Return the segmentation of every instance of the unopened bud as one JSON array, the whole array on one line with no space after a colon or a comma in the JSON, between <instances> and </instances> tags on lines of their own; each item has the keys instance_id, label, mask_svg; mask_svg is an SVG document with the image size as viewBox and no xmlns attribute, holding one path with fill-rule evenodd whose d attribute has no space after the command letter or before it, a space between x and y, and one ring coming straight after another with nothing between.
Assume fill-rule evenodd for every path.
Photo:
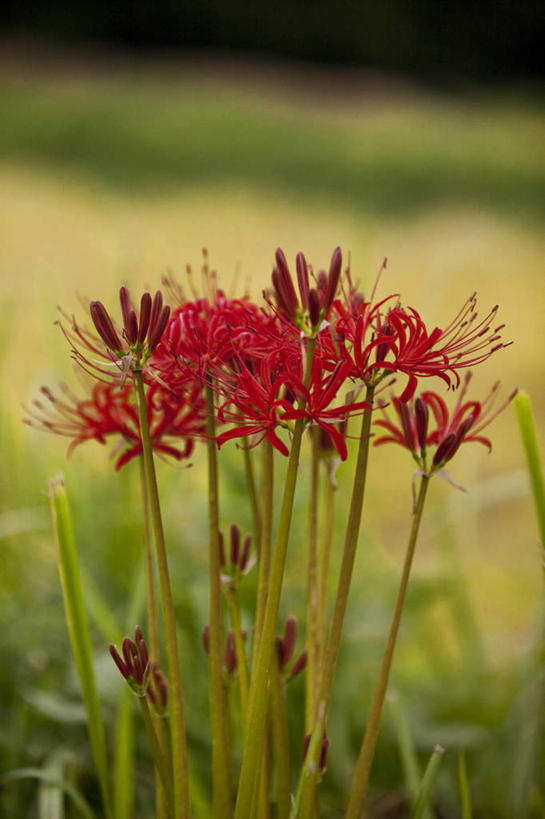
<instances>
[{"instance_id":1,"label":"unopened bud","mask_svg":"<svg viewBox=\"0 0 545 819\"><path fill-rule=\"evenodd\" d=\"M237 667L237 660L235 642L234 633L232 629L229 629L226 636L225 655L225 665L228 674L233 674Z\"/></svg>"},{"instance_id":2,"label":"unopened bud","mask_svg":"<svg viewBox=\"0 0 545 819\"><path fill-rule=\"evenodd\" d=\"M417 398L415 402L415 418L417 435L419 446L421 451L424 451L426 447L427 433L429 417L429 412L427 404L420 398Z\"/></svg>"},{"instance_id":3,"label":"unopened bud","mask_svg":"<svg viewBox=\"0 0 545 819\"><path fill-rule=\"evenodd\" d=\"M309 315L311 326L314 328L319 324L321 311L319 294L315 288L312 288L309 292L308 297L308 301Z\"/></svg>"}]
</instances>

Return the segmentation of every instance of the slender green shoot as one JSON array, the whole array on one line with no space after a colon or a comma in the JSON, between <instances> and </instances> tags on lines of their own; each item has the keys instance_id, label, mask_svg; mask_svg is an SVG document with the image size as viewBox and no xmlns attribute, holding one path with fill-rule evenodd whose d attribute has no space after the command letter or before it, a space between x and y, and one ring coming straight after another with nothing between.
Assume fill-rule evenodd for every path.
<instances>
[{"instance_id":1,"label":"slender green shoot","mask_svg":"<svg viewBox=\"0 0 545 819\"><path fill-rule=\"evenodd\" d=\"M513 403L526 456L536 511L541 542L543 568L545 573L545 484L537 436L535 421L529 396L525 392L520 392L516 395Z\"/></svg>"},{"instance_id":2,"label":"slender green shoot","mask_svg":"<svg viewBox=\"0 0 545 819\"><path fill-rule=\"evenodd\" d=\"M430 799L432 786L444 754L444 750L439 744L434 747L424 774L413 812L410 819L423 819L428 804Z\"/></svg>"},{"instance_id":3,"label":"slender green shoot","mask_svg":"<svg viewBox=\"0 0 545 819\"><path fill-rule=\"evenodd\" d=\"M402 706L397 692L390 692L387 697L390 712L399 748L406 789L410 799L411 806L414 807L420 787L421 773L406 714ZM431 819L431 814L428 808L424 814L424 819Z\"/></svg>"},{"instance_id":4,"label":"slender green shoot","mask_svg":"<svg viewBox=\"0 0 545 819\"><path fill-rule=\"evenodd\" d=\"M458 780L462 812L462 819L471 819L472 815L471 798L464 750L460 750L458 754Z\"/></svg>"},{"instance_id":5,"label":"slender green shoot","mask_svg":"<svg viewBox=\"0 0 545 819\"><path fill-rule=\"evenodd\" d=\"M83 593L69 506L63 478L59 477L50 482L50 497L54 528L56 533L59 552L59 568L63 592L66 618L74 657L87 714L87 725L102 798L106 817L110 819L112 812L108 782L108 765L104 732L92 660L92 650L87 617L84 604Z\"/></svg>"}]
</instances>

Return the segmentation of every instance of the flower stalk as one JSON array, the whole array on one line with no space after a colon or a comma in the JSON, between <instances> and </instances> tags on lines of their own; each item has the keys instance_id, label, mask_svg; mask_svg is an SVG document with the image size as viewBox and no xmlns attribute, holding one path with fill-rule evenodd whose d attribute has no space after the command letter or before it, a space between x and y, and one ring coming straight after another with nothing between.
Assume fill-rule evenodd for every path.
<instances>
[{"instance_id":1,"label":"flower stalk","mask_svg":"<svg viewBox=\"0 0 545 819\"><path fill-rule=\"evenodd\" d=\"M410 535L404 562L401 579L386 647L374 693L366 728L353 779L349 802L346 815L347 819L359 819L362 813L379 732L383 705L387 689L392 661L403 610L407 588L419 531L429 480L428 475L423 475L421 481L413 517Z\"/></svg>"},{"instance_id":2,"label":"flower stalk","mask_svg":"<svg viewBox=\"0 0 545 819\"><path fill-rule=\"evenodd\" d=\"M174 609L160 504L148 422L147 407L141 370L134 370L133 377L142 442L145 477L147 484L152 524L154 533L165 633L169 684L171 693L170 718L172 763L173 773L173 797L174 819L187 819L189 815L189 786L188 763L181 669L180 669Z\"/></svg>"}]
</instances>

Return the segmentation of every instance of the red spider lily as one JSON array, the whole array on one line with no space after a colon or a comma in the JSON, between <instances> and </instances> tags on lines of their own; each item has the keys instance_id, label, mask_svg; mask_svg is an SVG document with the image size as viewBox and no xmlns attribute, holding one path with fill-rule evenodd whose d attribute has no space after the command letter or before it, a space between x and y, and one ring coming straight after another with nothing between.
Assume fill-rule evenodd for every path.
<instances>
[{"instance_id":1,"label":"red spider lily","mask_svg":"<svg viewBox=\"0 0 545 819\"><path fill-rule=\"evenodd\" d=\"M399 303L389 304L398 297L392 294L376 304L363 300L356 305L353 299L347 304L340 300L335 302L334 311L338 317L328 338L325 333L322 341L328 358L350 357L354 364L353 377L359 377L367 384L377 385L388 373L399 372L407 374L409 381L400 399L404 403L414 396L418 377L438 376L450 387L454 378L457 387L461 381L457 370L479 364L497 350L510 345L501 342L499 332L504 325L493 328L492 323L498 308L494 307L486 317L479 321L476 309L476 298L474 293L452 322L443 330L437 327L430 333L417 311L410 307L404 309Z\"/></svg>"},{"instance_id":2,"label":"red spider lily","mask_svg":"<svg viewBox=\"0 0 545 819\"><path fill-rule=\"evenodd\" d=\"M388 432L374 441L374 446L389 442L397 443L409 450L423 471L430 474L444 466L455 455L462 443L471 442L481 443L491 450L492 445L489 439L481 435L482 430L509 404L516 394L516 389L498 408L496 404L500 382L495 383L490 392L483 402L465 400L467 388L472 375L468 371L454 409L450 412L444 400L436 392L426 391L413 401L406 403L394 397L392 402L397 416L397 421L391 420L383 409L385 417L374 422ZM428 449L431 445L436 448L428 470ZM430 411L435 424L434 428L430 429Z\"/></svg>"},{"instance_id":3,"label":"red spider lily","mask_svg":"<svg viewBox=\"0 0 545 819\"><path fill-rule=\"evenodd\" d=\"M95 377L109 376L117 380L120 374L122 383L131 369L142 369L159 343L169 320L170 307L164 306L161 292L157 291L153 299L148 291L142 295L138 314L131 302L129 291L123 285L120 289L120 301L123 324L122 330L117 327L104 306L100 301L91 301L89 307L92 320L98 335L79 325L74 317L61 313L64 320L59 321L62 330L72 347L73 356L81 367Z\"/></svg>"},{"instance_id":4,"label":"red spider lily","mask_svg":"<svg viewBox=\"0 0 545 819\"><path fill-rule=\"evenodd\" d=\"M276 264L272 273L272 285L278 313L289 323L309 336L316 336L335 298L340 279L342 264L342 253L338 246L332 253L328 275L322 270L315 279L316 286L311 286L312 267L310 268L303 253L299 252L296 258L297 281L300 299L298 299L289 266L283 251L278 247L275 256Z\"/></svg>"},{"instance_id":5,"label":"red spider lily","mask_svg":"<svg viewBox=\"0 0 545 819\"><path fill-rule=\"evenodd\" d=\"M94 440L104 444L109 436L118 435L123 451L116 461L116 471L142 452L137 410L131 399L131 386L99 382L94 384L88 398L81 399L70 392L66 385L59 386L63 397L58 397L47 387L42 387L41 392L47 402L35 400L26 423L39 429L50 431L73 439L68 449L68 457L72 454L75 447L87 440ZM196 385L188 385L185 393L177 397L157 384L148 387L146 396L152 446L156 452L177 460L189 457L193 449L195 436L203 434L204 426L204 402Z\"/></svg>"},{"instance_id":6,"label":"red spider lily","mask_svg":"<svg viewBox=\"0 0 545 819\"><path fill-rule=\"evenodd\" d=\"M278 338L275 319L246 298L238 299L227 298L222 291L218 291L214 302L204 298L189 302L174 311L164 336L152 359L152 365L162 372L172 371L174 364L180 365L183 372L198 376L202 380L210 369L232 364L234 360L247 363L256 358L260 358L274 346L273 340Z\"/></svg>"},{"instance_id":7,"label":"red spider lily","mask_svg":"<svg viewBox=\"0 0 545 819\"><path fill-rule=\"evenodd\" d=\"M363 401L331 407L346 379L352 365L349 361L339 362L333 372L326 371L318 356L314 359L308 388L302 381L302 357L286 357L281 368L273 367L274 356L261 361L257 375L245 368L230 382L225 378L222 386L230 397L220 406L218 414L220 421L235 423L234 427L220 434L217 438L219 448L227 441L237 437L260 435L254 446L265 437L283 455L289 455L289 449L276 433L278 427L291 428L291 422L303 417L307 424L316 424L329 435L342 460L347 459L346 441L335 421L342 421L352 414L370 409L369 404ZM296 398L302 399L301 407L294 405Z\"/></svg>"}]
</instances>

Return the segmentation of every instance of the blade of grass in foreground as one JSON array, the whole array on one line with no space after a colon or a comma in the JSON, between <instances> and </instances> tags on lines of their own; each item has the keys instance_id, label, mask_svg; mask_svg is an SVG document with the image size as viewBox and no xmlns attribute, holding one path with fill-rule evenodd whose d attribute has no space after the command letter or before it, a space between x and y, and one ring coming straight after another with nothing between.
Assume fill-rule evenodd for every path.
<instances>
[{"instance_id":1,"label":"blade of grass in foreground","mask_svg":"<svg viewBox=\"0 0 545 819\"><path fill-rule=\"evenodd\" d=\"M518 422L523 445L526 453L527 463L535 505L541 541L543 565L545 571L545 485L536 431L535 422L529 397L525 392L519 392L516 396L513 403Z\"/></svg>"},{"instance_id":2,"label":"blade of grass in foreground","mask_svg":"<svg viewBox=\"0 0 545 819\"><path fill-rule=\"evenodd\" d=\"M106 749L104 732L92 661L92 651L87 618L84 605L81 581L68 501L63 479L61 477L50 481L50 497L54 526L56 533L59 551L59 568L64 598L66 618L75 661L87 714L87 725L106 817L111 819L112 815L108 785Z\"/></svg>"},{"instance_id":3,"label":"blade of grass in foreground","mask_svg":"<svg viewBox=\"0 0 545 819\"><path fill-rule=\"evenodd\" d=\"M464 752L461 749L458 754L458 774L459 788L461 800L462 812L462 819L471 819L472 815L471 801L469 785L467 773L467 769Z\"/></svg>"},{"instance_id":4,"label":"blade of grass in foreground","mask_svg":"<svg viewBox=\"0 0 545 819\"><path fill-rule=\"evenodd\" d=\"M412 819L423 819L426 811L430 796L432 785L441 762L445 750L439 745L435 745L431 755L423 777L413 813L411 815Z\"/></svg>"}]
</instances>

